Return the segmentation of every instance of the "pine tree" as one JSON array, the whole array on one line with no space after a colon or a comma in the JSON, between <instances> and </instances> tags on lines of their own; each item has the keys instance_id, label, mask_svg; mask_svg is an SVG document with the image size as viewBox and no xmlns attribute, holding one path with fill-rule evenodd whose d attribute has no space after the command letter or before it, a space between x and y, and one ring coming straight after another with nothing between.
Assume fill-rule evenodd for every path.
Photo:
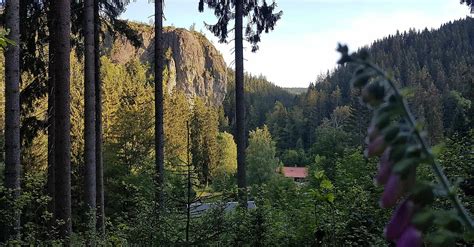
<instances>
[{"instance_id":1,"label":"pine tree","mask_svg":"<svg viewBox=\"0 0 474 247\"><path fill-rule=\"evenodd\" d=\"M244 70L243 37L243 16L244 6L243 0L236 0L235 11L235 43L234 47L235 51L235 68L236 72L235 77L235 83L236 121L236 129L237 159L237 183L239 190L239 199L242 205L247 205L246 193L245 191L247 186L246 179L245 157L246 141L245 115L244 82Z\"/></svg>"},{"instance_id":2,"label":"pine tree","mask_svg":"<svg viewBox=\"0 0 474 247\"><path fill-rule=\"evenodd\" d=\"M95 101L95 119L96 117L95 126L95 132L96 152L95 156L96 164L96 192L97 214L97 228L99 233L103 236L105 235L105 215L104 170L104 166L102 150L103 142L102 119L102 84L100 70L101 70L100 59L100 37L99 37L101 25L99 12L100 8L99 4L99 0L94 0L94 57Z\"/></svg>"},{"instance_id":3,"label":"pine tree","mask_svg":"<svg viewBox=\"0 0 474 247\"><path fill-rule=\"evenodd\" d=\"M228 26L231 19L235 20L234 32L235 34L234 44L235 54L235 93L236 115L236 129L235 134L238 155L237 158L238 167L237 176L237 182L239 190L239 202L246 204L246 179L245 156L246 143L245 110L244 87L244 56L243 52L244 30L243 18L248 16L250 21L246 24L245 31L246 40L250 42L252 46L252 52L258 50L258 44L261 40L261 35L263 31L268 32L273 29L277 21L281 18L282 12L274 13L276 6L274 1L270 6L264 1L260 6L258 0L249 1L237 0L229 1L199 0L199 12L204 11L204 4L206 3L208 7L215 10L215 14L219 20L215 25L209 25L208 28L213 34L219 38L220 42L226 42L229 33ZM233 9L236 12L232 13Z\"/></svg>"},{"instance_id":4,"label":"pine tree","mask_svg":"<svg viewBox=\"0 0 474 247\"><path fill-rule=\"evenodd\" d=\"M125 6L131 1L127 0L116 0L112 1L104 0L94 0L94 53L95 60L94 64L95 70L94 76L95 84L95 105L96 111L95 116L96 120L95 125L95 132L96 152L95 156L96 162L96 180L97 190L96 194L97 212L97 228L100 234L105 235L105 206L104 183L104 167L102 145L103 147L102 112L102 85L100 72L101 68L100 61L101 52L100 45L100 36L103 30L101 28L103 23L107 28L108 32L115 38L116 33L123 35L137 48L141 45L137 32L130 27L126 21L117 18L125 11ZM102 17L100 14L101 10L104 14ZM101 20L103 18L106 20Z\"/></svg>"},{"instance_id":5,"label":"pine tree","mask_svg":"<svg viewBox=\"0 0 474 247\"><path fill-rule=\"evenodd\" d=\"M51 2L49 2L47 15L49 34L49 45L48 58L48 100L47 123L48 127L47 128L48 141L47 148L48 155L47 176L47 193L50 198L50 202L48 204L48 211L54 215L55 209L55 155L54 148L55 136L54 138L55 130L55 120L54 113L55 109L54 106L55 102L54 98L55 82L54 70L55 72L54 57L54 50L51 48L55 47L54 42L54 36L55 38L54 30L55 28L53 23L55 20ZM52 217L51 226L52 226L54 221L54 217Z\"/></svg>"},{"instance_id":6,"label":"pine tree","mask_svg":"<svg viewBox=\"0 0 474 247\"><path fill-rule=\"evenodd\" d=\"M20 162L20 59L20 51L19 46L20 42L19 11L20 5L19 0L10 0L6 2L5 14L6 12L6 21L5 26L9 31L6 38L14 42L7 45L4 52L5 60L5 152L5 187L10 195L13 202L17 200L20 194L20 173L21 169ZM20 213L16 207L10 206L8 211L12 215L11 222L4 222L7 224L3 226L3 236L2 240L15 239L19 239L20 235Z\"/></svg>"},{"instance_id":7,"label":"pine tree","mask_svg":"<svg viewBox=\"0 0 474 247\"><path fill-rule=\"evenodd\" d=\"M472 0L461 0L461 4L465 4L471 7L471 13L473 13L474 11L474 1Z\"/></svg>"},{"instance_id":8,"label":"pine tree","mask_svg":"<svg viewBox=\"0 0 474 247\"><path fill-rule=\"evenodd\" d=\"M164 58L163 35L163 0L155 0L155 29L154 27L155 35L154 46L155 50L154 57L155 89L155 170L156 196L156 200L159 211L164 209L164 139L163 104L163 82Z\"/></svg>"},{"instance_id":9,"label":"pine tree","mask_svg":"<svg viewBox=\"0 0 474 247\"><path fill-rule=\"evenodd\" d=\"M96 135L96 93L95 89L96 81L95 71L96 67L95 50L94 42L95 44L94 17L94 0L85 0L83 4L84 14L84 41L85 45L84 58L84 152L85 172L84 176L85 184L85 202L87 210L86 214L88 229L90 233L94 233L96 225Z\"/></svg>"},{"instance_id":10,"label":"pine tree","mask_svg":"<svg viewBox=\"0 0 474 247\"><path fill-rule=\"evenodd\" d=\"M55 157L55 219L61 221L59 228L59 236L64 239L68 238L72 233L71 210L71 149L70 126L70 24L70 0L58 0L51 4L54 10L53 33L54 45L53 50L54 50L55 102L55 135L54 149Z\"/></svg>"},{"instance_id":11,"label":"pine tree","mask_svg":"<svg viewBox=\"0 0 474 247\"><path fill-rule=\"evenodd\" d=\"M165 143L166 148L165 151L166 164L171 164L170 168L174 170L176 166L181 164L187 159L187 137L182 134L187 132L187 124L191 117L191 110L190 105L183 91L175 90L170 94L165 94L164 101L164 121Z\"/></svg>"}]
</instances>

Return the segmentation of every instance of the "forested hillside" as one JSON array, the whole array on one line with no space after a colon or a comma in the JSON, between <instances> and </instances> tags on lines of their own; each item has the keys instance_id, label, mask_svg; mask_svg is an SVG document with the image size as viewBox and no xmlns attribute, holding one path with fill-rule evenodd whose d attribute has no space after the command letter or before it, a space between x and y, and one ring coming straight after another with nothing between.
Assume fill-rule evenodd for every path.
<instances>
[{"instance_id":1,"label":"forested hillside","mask_svg":"<svg viewBox=\"0 0 474 247\"><path fill-rule=\"evenodd\" d=\"M411 31L402 33L398 33L374 42L368 49L373 61L389 71L392 76L399 82L410 103L416 115L424 124L429 134L429 139L435 144L442 140L444 136L450 136L454 133L469 131L474 113L471 103L473 98L474 71L471 66L474 62L474 31L473 27L474 19L469 18L445 24L438 30ZM318 148L321 137L315 132L322 129L317 127L330 125L336 128L342 128L344 132L351 135L350 139L359 145L363 143L363 132L360 128L367 125L368 117L366 112L356 97L361 93L351 88L349 82L354 70L351 66L337 67L333 72L319 76L315 82L311 83L306 93L298 96L296 107L288 106L285 102L277 103L267 119L267 123L282 152L288 149L299 149L296 140L301 139L306 150Z\"/></svg>"},{"instance_id":2,"label":"forested hillside","mask_svg":"<svg viewBox=\"0 0 474 247\"><path fill-rule=\"evenodd\" d=\"M257 76L245 74L245 80L246 84L244 89L246 93L245 104L247 116L246 121L247 129L252 130L263 125L267 115L273 107L276 102L283 102L285 105L290 107L294 105L296 97L282 88L277 86L269 81L263 75ZM229 121L230 129L235 129L235 101L234 97L235 91L235 80L233 71L229 69L228 74L228 87L226 96L223 105L224 112Z\"/></svg>"}]
</instances>

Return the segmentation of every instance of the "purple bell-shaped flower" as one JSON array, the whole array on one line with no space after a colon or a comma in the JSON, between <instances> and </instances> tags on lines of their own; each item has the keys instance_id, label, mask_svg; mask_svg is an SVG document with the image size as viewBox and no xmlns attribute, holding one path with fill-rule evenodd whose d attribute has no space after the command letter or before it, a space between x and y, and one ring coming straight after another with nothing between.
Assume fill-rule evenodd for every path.
<instances>
[{"instance_id":1,"label":"purple bell-shaped flower","mask_svg":"<svg viewBox=\"0 0 474 247\"><path fill-rule=\"evenodd\" d=\"M394 240L398 239L410 224L415 211L415 204L410 200L405 200L397 209L385 229L385 234L386 238L390 240Z\"/></svg>"},{"instance_id":2,"label":"purple bell-shaped flower","mask_svg":"<svg viewBox=\"0 0 474 247\"><path fill-rule=\"evenodd\" d=\"M385 186L385 189L382 195L382 197L380 201L380 205L382 208L386 208L394 206L400 197L402 193L403 189L402 183L399 175L397 174L392 173L389 178Z\"/></svg>"},{"instance_id":3,"label":"purple bell-shaped flower","mask_svg":"<svg viewBox=\"0 0 474 247\"><path fill-rule=\"evenodd\" d=\"M413 226L408 226L405 230L401 236L396 243L397 247L421 247L422 245L422 235L420 231Z\"/></svg>"},{"instance_id":4,"label":"purple bell-shaped flower","mask_svg":"<svg viewBox=\"0 0 474 247\"><path fill-rule=\"evenodd\" d=\"M390 159L389 161L390 155L390 148L387 148L381 157L379 163L379 167L377 175L375 179L376 184L381 185L382 185L386 184L390 176L392 169L393 163Z\"/></svg>"}]
</instances>

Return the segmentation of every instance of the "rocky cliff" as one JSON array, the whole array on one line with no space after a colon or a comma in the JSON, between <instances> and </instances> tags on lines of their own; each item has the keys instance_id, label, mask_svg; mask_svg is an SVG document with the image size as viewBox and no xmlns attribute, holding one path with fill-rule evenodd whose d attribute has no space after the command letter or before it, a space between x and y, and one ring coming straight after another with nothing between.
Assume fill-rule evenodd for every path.
<instances>
[{"instance_id":1,"label":"rocky cliff","mask_svg":"<svg viewBox=\"0 0 474 247\"><path fill-rule=\"evenodd\" d=\"M225 62L222 56L219 52L205 36L200 33L180 28L175 28L167 27L164 31L164 43L166 54L168 78L166 82L168 93L176 88L185 92L189 99L195 98L197 96L204 98L209 103L213 105L219 105L223 102L226 92L227 85L226 66ZM113 61L119 63L125 63L131 59L138 58L143 62L153 63L154 45L154 36L152 26L134 24L134 28L138 30L141 36L143 42L141 47L136 49L124 38L117 39L114 44L110 44L110 55Z\"/></svg>"}]
</instances>

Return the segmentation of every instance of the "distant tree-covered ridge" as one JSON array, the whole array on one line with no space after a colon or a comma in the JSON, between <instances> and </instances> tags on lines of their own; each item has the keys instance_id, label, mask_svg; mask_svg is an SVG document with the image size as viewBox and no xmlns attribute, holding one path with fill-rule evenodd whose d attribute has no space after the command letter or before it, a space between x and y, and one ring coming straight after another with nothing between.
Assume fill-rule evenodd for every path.
<instances>
[{"instance_id":1,"label":"distant tree-covered ridge","mask_svg":"<svg viewBox=\"0 0 474 247\"><path fill-rule=\"evenodd\" d=\"M400 32L376 41L367 48L372 60L390 73L400 84L417 118L421 120L429 134L429 140L433 143L437 143L445 136L449 136L457 132L468 132L474 114L472 105L473 93L474 71L472 67L474 60L474 31L473 27L474 19L469 18L447 23L435 30L428 30ZM349 106L349 120L344 123L344 129L352 134L352 141L362 144L364 139L357 136L361 126L356 123L362 123L369 118L363 115L369 113L360 106L359 100L355 97L362 92L351 88L349 82L355 69L353 66L339 66L332 72L319 76L317 80L311 84L306 92L297 96L295 101L290 103L279 100L283 105L277 103L266 119L268 125L280 149L296 149L300 138L306 150L311 149L318 138L316 129L333 118L337 107ZM275 119L276 114L281 116Z\"/></svg>"}]
</instances>

